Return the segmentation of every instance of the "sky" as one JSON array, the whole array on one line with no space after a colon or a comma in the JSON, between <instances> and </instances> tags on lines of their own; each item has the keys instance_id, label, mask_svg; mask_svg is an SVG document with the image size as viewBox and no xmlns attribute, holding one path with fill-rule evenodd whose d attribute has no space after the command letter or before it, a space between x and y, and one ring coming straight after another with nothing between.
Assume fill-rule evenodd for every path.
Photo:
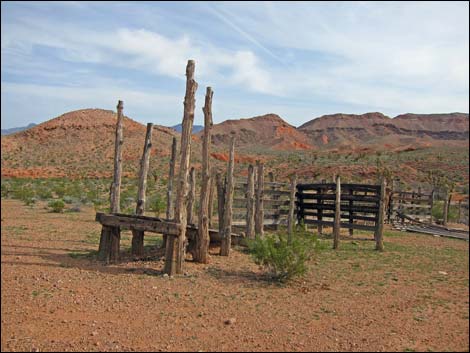
<instances>
[{"instance_id":1,"label":"sky","mask_svg":"<svg viewBox=\"0 0 470 353\"><path fill-rule=\"evenodd\" d=\"M199 86L196 97L195 124L203 124L202 108L207 85L213 88L213 117L215 124L228 119L246 118L269 113L276 113L295 127L321 115L339 113L359 114L378 111L391 117L405 113L469 112L469 2L141 2L23 2L1 1L1 127L8 128L42 122L76 109L95 108L114 110L119 99L124 101L124 113L138 122L172 126L182 122L186 63L189 58L196 61L195 78Z\"/></svg>"}]
</instances>

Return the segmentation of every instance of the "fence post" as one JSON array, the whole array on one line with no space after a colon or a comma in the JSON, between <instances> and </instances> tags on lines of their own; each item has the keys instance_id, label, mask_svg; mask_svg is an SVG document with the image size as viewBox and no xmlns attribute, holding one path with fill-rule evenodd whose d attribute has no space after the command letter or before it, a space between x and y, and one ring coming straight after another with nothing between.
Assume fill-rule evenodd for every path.
<instances>
[{"instance_id":1,"label":"fence post","mask_svg":"<svg viewBox=\"0 0 470 353\"><path fill-rule=\"evenodd\" d=\"M430 217L430 224L434 223L433 222L433 216L432 212L434 204L434 191L435 193L434 188L431 192L430 199L430 210L431 208Z\"/></svg>"},{"instance_id":2,"label":"fence post","mask_svg":"<svg viewBox=\"0 0 470 353\"><path fill-rule=\"evenodd\" d=\"M145 210L147 176L149 168L149 164L150 154L152 143L152 134L153 124L148 122L142 157L140 163L139 179L138 190L138 194L135 215L143 215ZM133 256L139 257L143 255L144 249L144 231L136 230L132 230L132 247L131 252Z\"/></svg>"},{"instance_id":3,"label":"fence post","mask_svg":"<svg viewBox=\"0 0 470 353\"><path fill-rule=\"evenodd\" d=\"M257 186L256 193L255 216L255 230L256 236L262 237L264 234L264 226L263 228L264 220L264 206L263 202L264 194L264 166L259 160L256 162L257 166Z\"/></svg>"},{"instance_id":4,"label":"fence post","mask_svg":"<svg viewBox=\"0 0 470 353\"><path fill-rule=\"evenodd\" d=\"M255 237L255 224L254 216L255 218L254 191L254 167L250 164L248 168L247 189L246 195L247 201L247 205L246 228L246 237L250 239Z\"/></svg>"},{"instance_id":5,"label":"fence post","mask_svg":"<svg viewBox=\"0 0 470 353\"><path fill-rule=\"evenodd\" d=\"M459 200L458 203L458 223L461 223L461 208L462 200Z\"/></svg>"},{"instance_id":6,"label":"fence post","mask_svg":"<svg viewBox=\"0 0 470 353\"><path fill-rule=\"evenodd\" d=\"M117 106L117 120L115 134L115 142L114 165L113 182L110 189L110 207L111 213L116 213L120 212L120 192L122 168L122 156L123 134L123 101L119 100ZM108 262L110 261L110 249L117 249L117 256L115 253L112 257L117 260L119 253L120 231L119 227L113 231L108 227L103 226L100 238L98 253L98 258L103 261ZM115 243L117 240L117 246Z\"/></svg>"},{"instance_id":7,"label":"fence post","mask_svg":"<svg viewBox=\"0 0 470 353\"><path fill-rule=\"evenodd\" d=\"M173 137L172 145L171 156L169 167L168 185L167 192L167 199L166 220L172 220L174 216L173 190L173 183L175 171L176 158L177 142L176 137ZM163 234L163 241L162 248L166 248L167 235Z\"/></svg>"},{"instance_id":8,"label":"fence post","mask_svg":"<svg viewBox=\"0 0 470 353\"><path fill-rule=\"evenodd\" d=\"M212 226L213 216L213 211L214 197L216 185L215 182L215 174L213 170L211 170L211 173L209 185L209 193L208 212L208 218L209 228L213 227Z\"/></svg>"},{"instance_id":9,"label":"fence post","mask_svg":"<svg viewBox=\"0 0 470 353\"><path fill-rule=\"evenodd\" d=\"M384 219L385 201L386 180L384 176L381 181L380 196L379 210L376 227L376 232L375 230L374 236L376 243L376 250L380 251L384 251L383 238Z\"/></svg>"},{"instance_id":10,"label":"fence post","mask_svg":"<svg viewBox=\"0 0 470 353\"><path fill-rule=\"evenodd\" d=\"M447 225L448 217L449 201L450 197L451 197L448 189L446 189L444 204L443 217L443 225L445 226Z\"/></svg>"},{"instance_id":11,"label":"fence post","mask_svg":"<svg viewBox=\"0 0 470 353\"><path fill-rule=\"evenodd\" d=\"M333 249L337 249L339 246L340 231L341 219L341 212L340 208L341 204L341 190L340 175L336 176L336 188L335 192L336 196L335 201L335 214L333 232Z\"/></svg>"},{"instance_id":12,"label":"fence post","mask_svg":"<svg viewBox=\"0 0 470 353\"><path fill-rule=\"evenodd\" d=\"M164 272L169 275L180 274L182 270L185 252L184 248L186 239L187 216L184 207L185 201L185 197L187 190L187 180L190 161L191 137L193 123L194 119L195 101L195 93L197 89L197 84L194 78L194 74L195 64L193 60L188 60L186 71L187 82L186 85L186 91L184 103L184 114L182 126L181 143L181 158L177 189L177 194L175 208L175 221L180 227L178 238L172 236L167 239L167 244L165 254L165 261Z\"/></svg>"},{"instance_id":13,"label":"fence post","mask_svg":"<svg viewBox=\"0 0 470 353\"><path fill-rule=\"evenodd\" d=\"M192 224L194 223L193 214L194 209L195 193L195 185L196 183L195 170L193 166L190 170L188 184L189 182L189 190L187 200L187 224Z\"/></svg>"},{"instance_id":14,"label":"fence post","mask_svg":"<svg viewBox=\"0 0 470 353\"><path fill-rule=\"evenodd\" d=\"M223 223L224 216L225 194L225 184L226 186L225 177L223 181L221 173L217 173L216 177L217 185L217 190L218 212L218 226L219 234L222 238L223 234Z\"/></svg>"},{"instance_id":15,"label":"fence post","mask_svg":"<svg viewBox=\"0 0 470 353\"><path fill-rule=\"evenodd\" d=\"M194 262L207 263L208 259L209 233L209 220L208 213L210 213L209 208L210 178L211 180L210 167L210 154L212 119L212 102L213 92L210 86L206 88L205 104L203 108L204 118L204 130L202 155L203 159L202 168L202 182L200 198L198 222L198 232L195 238L195 243L193 255Z\"/></svg>"},{"instance_id":16,"label":"fence post","mask_svg":"<svg viewBox=\"0 0 470 353\"><path fill-rule=\"evenodd\" d=\"M220 254L222 256L229 256L231 245L232 218L232 211L233 197L234 187L233 174L234 170L235 136L232 136L231 140L229 157L227 173L227 183L225 193L225 202L223 222L223 236L221 241Z\"/></svg>"},{"instance_id":17,"label":"fence post","mask_svg":"<svg viewBox=\"0 0 470 353\"><path fill-rule=\"evenodd\" d=\"M295 201L295 197L297 180L297 176L298 175L294 174L291 179L290 196L289 208L288 223L288 243L289 245L292 241L293 232L294 224L294 215Z\"/></svg>"},{"instance_id":18,"label":"fence post","mask_svg":"<svg viewBox=\"0 0 470 353\"><path fill-rule=\"evenodd\" d=\"M320 195L317 201L318 204L319 202L320 208L322 204L323 206L323 197L322 199L324 189L320 187L319 191ZM318 210L317 218L320 223L322 220L322 218L323 210L321 209ZM322 224L318 224L317 229L318 233L321 235L323 230L323 226ZM327 180L323 179L321 181L322 184L325 184Z\"/></svg>"}]
</instances>

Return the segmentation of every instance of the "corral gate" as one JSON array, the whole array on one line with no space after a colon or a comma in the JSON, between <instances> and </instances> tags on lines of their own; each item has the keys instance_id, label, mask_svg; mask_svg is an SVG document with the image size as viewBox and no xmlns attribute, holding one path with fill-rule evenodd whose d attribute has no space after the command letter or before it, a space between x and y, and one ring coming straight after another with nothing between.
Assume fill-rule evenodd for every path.
<instances>
[{"instance_id":1,"label":"corral gate","mask_svg":"<svg viewBox=\"0 0 470 353\"><path fill-rule=\"evenodd\" d=\"M377 231L380 223L379 214L381 195L381 185L353 184L341 184L340 203L340 227L350 229L351 235L353 229L364 230ZM310 224L317 225L320 234L323 226L333 227L336 208L335 204L336 194L336 183L317 183L315 184L298 184L296 196L297 218L299 223Z\"/></svg>"}]
</instances>

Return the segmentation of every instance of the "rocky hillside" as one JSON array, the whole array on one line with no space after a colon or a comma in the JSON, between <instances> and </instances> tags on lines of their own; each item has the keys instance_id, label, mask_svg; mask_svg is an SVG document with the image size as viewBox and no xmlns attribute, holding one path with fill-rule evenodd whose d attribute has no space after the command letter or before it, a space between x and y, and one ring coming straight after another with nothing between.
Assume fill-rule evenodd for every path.
<instances>
[{"instance_id":1,"label":"rocky hillside","mask_svg":"<svg viewBox=\"0 0 470 353\"><path fill-rule=\"evenodd\" d=\"M297 128L309 137L311 143L318 146L329 147L338 147L345 146L349 148L358 146L371 145L387 147L395 147L407 145L422 146L438 145L443 142L450 142L469 141L469 115L461 113L441 114L406 114L391 118L380 113L376 112L359 115L343 114L326 115L312 120Z\"/></svg>"},{"instance_id":2,"label":"rocky hillside","mask_svg":"<svg viewBox=\"0 0 470 353\"><path fill-rule=\"evenodd\" d=\"M236 144L238 147L256 149L291 150L308 150L314 148L309 142L308 138L305 134L286 122L276 114L268 114L246 119L228 120L213 126L212 139L214 146L228 145L232 134L236 134ZM198 133L198 137L202 138L202 133Z\"/></svg>"},{"instance_id":3,"label":"rocky hillside","mask_svg":"<svg viewBox=\"0 0 470 353\"><path fill-rule=\"evenodd\" d=\"M40 177L63 176L79 176L98 177L111 175L113 163L115 128L116 124L116 113L112 111L99 109L85 109L67 113L29 129L7 136L2 136L1 143L1 164L3 176L27 176ZM124 126L123 171L129 175L135 175L143 147L146 127L125 116ZM155 126L153 133L153 144L152 159L159 160L156 156L167 156L170 150L172 137L178 135L173 129L161 126Z\"/></svg>"}]
</instances>

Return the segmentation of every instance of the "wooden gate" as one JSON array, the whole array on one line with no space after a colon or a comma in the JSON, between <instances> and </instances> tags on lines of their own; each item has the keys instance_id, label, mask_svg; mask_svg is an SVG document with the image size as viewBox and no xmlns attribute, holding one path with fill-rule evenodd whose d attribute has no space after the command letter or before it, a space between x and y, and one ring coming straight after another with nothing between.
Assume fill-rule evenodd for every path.
<instances>
[{"instance_id":1,"label":"wooden gate","mask_svg":"<svg viewBox=\"0 0 470 353\"><path fill-rule=\"evenodd\" d=\"M379 214L381 195L381 185L354 184L341 184L340 203L340 228L377 231L380 223ZM317 225L320 234L323 226L333 227L336 208L335 204L336 194L336 183L319 183L317 184L298 184L296 196L297 216L298 222L300 223Z\"/></svg>"},{"instance_id":2,"label":"wooden gate","mask_svg":"<svg viewBox=\"0 0 470 353\"><path fill-rule=\"evenodd\" d=\"M394 191L391 195L387 215L389 222L398 219L402 222L406 220L414 220L423 223L432 223L433 192L429 193L425 193L413 191L409 192L401 191Z\"/></svg>"}]
</instances>

